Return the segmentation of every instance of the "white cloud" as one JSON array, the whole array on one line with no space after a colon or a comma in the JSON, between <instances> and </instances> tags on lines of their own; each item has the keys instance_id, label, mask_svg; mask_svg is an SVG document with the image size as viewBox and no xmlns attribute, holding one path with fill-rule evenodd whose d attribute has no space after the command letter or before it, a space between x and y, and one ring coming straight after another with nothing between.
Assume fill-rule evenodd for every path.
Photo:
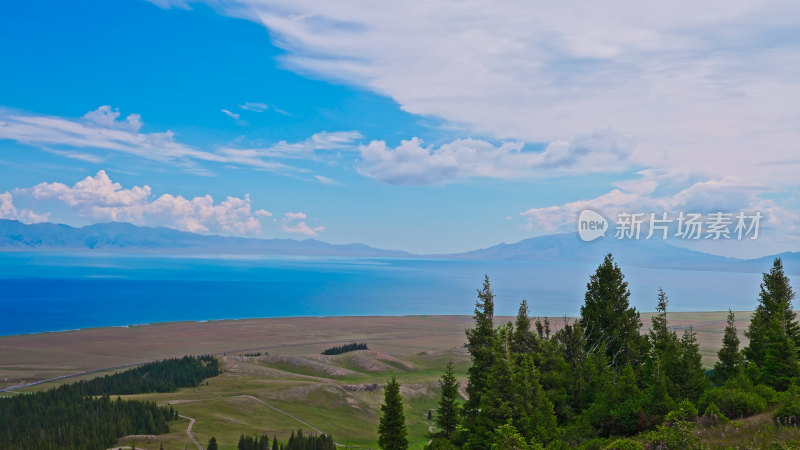
<instances>
[{"instance_id":1,"label":"white cloud","mask_svg":"<svg viewBox=\"0 0 800 450\"><path fill-rule=\"evenodd\" d=\"M13 203L13 196L9 191L4 193L0 193L0 219L5 219L18 220L25 223L35 223L47 221L49 220L49 214L37 214L28 209L18 210Z\"/></svg>"},{"instance_id":2,"label":"white cloud","mask_svg":"<svg viewBox=\"0 0 800 450\"><path fill-rule=\"evenodd\" d=\"M105 128L114 128L126 130L135 133L139 131L142 127L141 116L138 114L129 114L123 122L118 120L121 114L117 108L112 109L109 105L104 105L93 111L87 113L82 117L88 121Z\"/></svg>"},{"instance_id":3,"label":"white cloud","mask_svg":"<svg viewBox=\"0 0 800 450\"><path fill-rule=\"evenodd\" d=\"M309 226L305 221L307 219L307 215L302 212L286 212L284 215L282 227L283 231L290 233L302 234L308 236L316 236L325 230L325 227L321 226L313 227Z\"/></svg>"},{"instance_id":4,"label":"white cloud","mask_svg":"<svg viewBox=\"0 0 800 450\"><path fill-rule=\"evenodd\" d=\"M240 114L234 113L226 109L222 109L221 112L222 112L229 117L230 117L238 121L240 118Z\"/></svg>"},{"instance_id":5,"label":"white cloud","mask_svg":"<svg viewBox=\"0 0 800 450\"><path fill-rule=\"evenodd\" d=\"M599 125L637 136L639 144L630 159L639 166L680 172L691 171L712 179L727 176L758 182L775 182L797 186L796 174L800 161L792 152L800 138L798 99L800 95L800 47L794 31L800 26L800 3L777 0L714 0L703 2L680 0L659 3L616 0L604 2L466 2L400 2L361 0L326 2L315 0L207 0L218 11L258 22L268 28L275 43L287 51L283 63L299 72L352 83L393 98L409 113L440 117L499 139L517 139L527 142L558 142Z\"/></svg>"},{"instance_id":6,"label":"white cloud","mask_svg":"<svg viewBox=\"0 0 800 450\"><path fill-rule=\"evenodd\" d=\"M142 122L139 114L131 114L122 120L119 111L108 106L102 106L86 114L80 119L76 119L15 112L0 108L0 139L8 139L38 147L49 152L70 158L96 163L107 160L100 152L121 152L160 162L172 162L189 172L204 175L210 174L208 167L199 167L198 163L205 162L229 164L270 171L289 172L301 170L279 161L283 159L313 159L318 151L342 150L349 149L363 136L355 131L331 132L319 132L302 141L294 142L281 141L273 145L249 148L220 147L216 152L201 150L177 141L173 132L141 133ZM228 110L221 111L243 125L239 115ZM94 150L90 154L76 149Z\"/></svg>"},{"instance_id":7,"label":"white cloud","mask_svg":"<svg viewBox=\"0 0 800 450\"><path fill-rule=\"evenodd\" d=\"M717 212L737 213L741 211L752 213L758 211L764 215L764 227L772 231L772 235L783 237L800 234L798 227L800 216L796 211L782 207L772 200L765 199L760 195L771 191L766 187L745 182L728 177L708 181L694 182L672 193L658 193L658 189L667 185L670 180L663 180L659 183L653 178L644 177L640 182L623 183L618 188L597 197L553 206L533 208L520 213L527 221L527 228L540 234L569 231L574 231L578 215L582 210L589 209L597 211L614 223L619 213L659 213L666 212L673 218L680 212L707 214Z\"/></svg>"},{"instance_id":8,"label":"white cloud","mask_svg":"<svg viewBox=\"0 0 800 450\"><path fill-rule=\"evenodd\" d=\"M361 134L355 131L347 131L343 132L323 132L317 133L303 141L293 143L281 141L271 146L246 148L225 147L219 148L219 153L230 162L273 170L289 169L289 167L275 160L286 159L315 159L317 152L352 149L355 143L362 138Z\"/></svg>"},{"instance_id":9,"label":"white cloud","mask_svg":"<svg viewBox=\"0 0 800 450\"><path fill-rule=\"evenodd\" d=\"M247 102L238 106L240 108L249 111L257 112L261 112L266 111L269 107L266 103L252 102Z\"/></svg>"},{"instance_id":10,"label":"white cloud","mask_svg":"<svg viewBox=\"0 0 800 450\"><path fill-rule=\"evenodd\" d=\"M627 160L634 147L633 137L622 135L606 128L598 128L589 132L579 134L569 142L558 141L550 144L542 151L526 151L522 142L507 142L497 146L486 141L473 139L459 139L439 147L423 146L422 141L416 138L404 141L396 149L389 148L384 141L374 141L359 148L362 160L359 170L362 174L393 184L440 184L471 177L520 178L569 173L608 172L622 171L631 165Z\"/></svg>"},{"instance_id":11,"label":"white cloud","mask_svg":"<svg viewBox=\"0 0 800 450\"><path fill-rule=\"evenodd\" d=\"M306 219L307 217L305 213L301 212L288 212L283 215L288 219L290 220L301 219Z\"/></svg>"},{"instance_id":12,"label":"white cloud","mask_svg":"<svg viewBox=\"0 0 800 450\"><path fill-rule=\"evenodd\" d=\"M120 113L109 106L102 106L88 113L78 120L42 115L16 113L6 110L0 110L0 139L9 139L50 150L53 147L60 147L107 150L126 153L157 161L180 161L187 162L191 160L226 162L225 158L215 154L196 149L176 141L171 131L156 133L143 133L139 132L142 125L140 115L130 113L125 120L119 120Z\"/></svg>"},{"instance_id":13,"label":"white cloud","mask_svg":"<svg viewBox=\"0 0 800 450\"><path fill-rule=\"evenodd\" d=\"M320 175L315 175L314 177L321 183L327 185L338 185L339 183L332 179L328 177Z\"/></svg>"},{"instance_id":14,"label":"white cloud","mask_svg":"<svg viewBox=\"0 0 800 450\"><path fill-rule=\"evenodd\" d=\"M198 233L215 233L245 235L261 233L261 224L257 217L267 217L271 215L266 209L253 211L249 195L245 194L243 198L231 197L217 203L210 195L191 198L166 193L154 198L150 187L145 185L126 188L110 179L105 171L100 170L95 176L89 176L71 186L60 183L41 183L31 188L15 190L13 194L28 198L30 202L37 204L48 201L54 201L67 206L79 216L95 222L115 221L128 222L142 226L160 226ZM6 216L10 200L0 196L0 208Z\"/></svg>"},{"instance_id":15,"label":"white cloud","mask_svg":"<svg viewBox=\"0 0 800 450\"><path fill-rule=\"evenodd\" d=\"M315 236L324 230L324 226L319 226L314 228L310 227L303 221L296 224L284 223L282 227L284 231L291 233L296 233L305 235L310 236Z\"/></svg>"}]
</instances>

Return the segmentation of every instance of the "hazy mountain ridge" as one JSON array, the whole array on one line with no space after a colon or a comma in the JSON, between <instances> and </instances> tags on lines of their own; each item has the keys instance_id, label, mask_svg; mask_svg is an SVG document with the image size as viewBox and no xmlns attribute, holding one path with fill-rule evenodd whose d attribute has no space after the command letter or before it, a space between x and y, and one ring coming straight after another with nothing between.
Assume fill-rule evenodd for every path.
<instances>
[{"instance_id":1,"label":"hazy mountain ridge","mask_svg":"<svg viewBox=\"0 0 800 450\"><path fill-rule=\"evenodd\" d=\"M515 243L502 243L487 248L452 254L417 255L402 251L378 249L362 244L331 244L314 239L301 240L248 238L198 234L165 228L141 227L127 223L115 222L90 225L79 228L53 223L24 224L18 221L0 219L0 250L10 251L15 250L108 250L138 252L168 252L303 256L341 256L513 261L532 261L562 263L582 263L599 261L606 253L613 253L620 263L642 266L684 269L717 269L749 271L762 267L776 256L782 257L790 266L800 267L800 253L786 252L778 255L746 260L724 257L677 247L658 239L634 241L606 238L591 242L583 242L573 233L554 234L526 239Z\"/></svg>"},{"instance_id":2,"label":"hazy mountain ridge","mask_svg":"<svg viewBox=\"0 0 800 450\"><path fill-rule=\"evenodd\" d=\"M204 235L165 228L141 227L127 223L116 222L90 225L78 228L62 224L42 223L27 225L15 220L0 220L0 249L7 250L112 250L135 251L178 251L192 253L208 252L232 254L292 255L313 256L360 256L383 257L405 257L411 255L402 251L376 249L362 244L331 244L317 240L269 239L230 237L215 235Z\"/></svg>"}]
</instances>

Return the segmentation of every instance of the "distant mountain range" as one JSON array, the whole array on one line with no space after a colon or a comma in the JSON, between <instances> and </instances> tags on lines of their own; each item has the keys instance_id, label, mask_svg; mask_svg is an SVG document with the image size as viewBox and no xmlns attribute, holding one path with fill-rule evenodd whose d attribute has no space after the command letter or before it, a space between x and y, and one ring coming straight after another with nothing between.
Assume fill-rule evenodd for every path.
<instances>
[{"instance_id":1,"label":"distant mountain range","mask_svg":"<svg viewBox=\"0 0 800 450\"><path fill-rule=\"evenodd\" d=\"M98 224L77 228L62 224L42 223L26 225L16 220L0 220L0 250L103 250L126 251L241 254L318 256L391 257L407 257L412 255L403 251L383 250L360 244L334 245L313 239L304 240L243 238L212 235L203 235L164 228L141 227L127 223L115 222Z\"/></svg>"},{"instance_id":2,"label":"distant mountain range","mask_svg":"<svg viewBox=\"0 0 800 450\"><path fill-rule=\"evenodd\" d=\"M415 255L403 251L379 249L361 244L330 244L319 240L267 239L204 235L165 228L141 227L127 223L117 222L98 224L77 228L66 225L49 223L25 224L18 221L0 219L0 251L86 251L170 252L187 253L304 256L331 256L483 260L530 261L560 263L597 263L606 253L613 253L617 260L627 265L699 270L721 270L762 271L775 256L744 260L708 254L674 246L662 240L618 240L606 238L587 243L579 240L575 233L555 234L526 239L512 244L503 243L488 248L453 254ZM800 268L800 253L787 252L779 255L790 266Z\"/></svg>"}]
</instances>

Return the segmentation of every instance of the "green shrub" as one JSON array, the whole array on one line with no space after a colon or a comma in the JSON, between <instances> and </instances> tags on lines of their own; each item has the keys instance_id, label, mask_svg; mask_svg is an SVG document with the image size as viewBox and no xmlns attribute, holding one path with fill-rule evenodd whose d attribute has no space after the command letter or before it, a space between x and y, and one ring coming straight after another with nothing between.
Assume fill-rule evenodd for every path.
<instances>
[{"instance_id":1,"label":"green shrub","mask_svg":"<svg viewBox=\"0 0 800 450\"><path fill-rule=\"evenodd\" d=\"M445 438L437 437L432 440L425 448L428 450L457 450L458 448L449 440Z\"/></svg>"},{"instance_id":2,"label":"green shrub","mask_svg":"<svg viewBox=\"0 0 800 450\"><path fill-rule=\"evenodd\" d=\"M694 434L694 423L682 420L679 420L658 426L656 430L644 433L641 435L648 449L683 449L692 450L705 448L699 437Z\"/></svg>"},{"instance_id":3,"label":"green shrub","mask_svg":"<svg viewBox=\"0 0 800 450\"><path fill-rule=\"evenodd\" d=\"M644 450L644 445L634 440L630 439L618 439L606 447L605 446L605 450Z\"/></svg>"},{"instance_id":4,"label":"green shrub","mask_svg":"<svg viewBox=\"0 0 800 450\"><path fill-rule=\"evenodd\" d=\"M772 387L765 385L761 384L753 387L753 392L763 398L768 404L772 404L778 402L778 394Z\"/></svg>"},{"instance_id":5,"label":"green shrub","mask_svg":"<svg viewBox=\"0 0 800 450\"><path fill-rule=\"evenodd\" d=\"M773 419L778 426L796 426L800 425L800 399L796 397L783 402L773 413Z\"/></svg>"},{"instance_id":6,"label":"green shrub","mask_svg":"<svg viewBox=\"0 0 800 450\"><path fill-rule=\"evenodd\" d=\"M708 426L715 426L720 424L724 424L729 422L729 420L722 412L714 402L710 402L706 408L703 416L701 419L703 425Z\"/></svg>"},{"instance_id":7,"label":"green shrub","mask_svg":"<svg viewBox=\"0 0 800 450\"><path fill-rule=\"evenodd\" d=\"M697 408L690 401L685 399L678 404L676 408L668 413L665 420L669 422L684 421L691 422L695 421L698 415Z\"/></svg>"},{"instance_id":8,"label":"green shrub","mask_svg":"<svg viewBox=\"0 0 800 450\"><path fill-rule=\"evenodd\" d=\"M767 401L759 395L754 392L749 392L739 389L733 389L727 388L713 388L706 391L701 397L699 401L700 410L704 412L710 403L715 403L719 410L728 418L739 418L749 416L763 412L767 407Z\"/></svg>"}]
</instances>

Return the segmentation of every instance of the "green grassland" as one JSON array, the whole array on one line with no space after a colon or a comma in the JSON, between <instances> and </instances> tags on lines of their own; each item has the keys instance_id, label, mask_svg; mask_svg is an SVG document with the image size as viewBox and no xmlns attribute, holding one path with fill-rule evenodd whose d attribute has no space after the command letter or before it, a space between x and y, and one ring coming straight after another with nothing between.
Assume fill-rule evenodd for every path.
<instances>
[{"instance_id":1,"label":"green grassland","mask_svg":"<svg viewBox=\"0 0 800 450\"><path fill-rule=\"evenodd\" d=\"M409 316L399 317L298 318L163 324L126 328L109 328L0 338L0 383L6 378L5 385L99 368L106 364L123 364L193 353L218 353L224 373L195 388L182 389L172 393L128 396L172 405L181 415L195 419L193 434L203 445L214 435L223 449L234 449L241 434L269 434L285 440L292 430L302 429L306 434L321 431L331 434L337 442L357 448L376 448L378 417L384 391L373 384L383 385L389 376L396 376L402 385L411 448L420 448L427 442L426 433L433 424L427 420L427 411L435 407L439 392L437 381L448 361L454 361L459 380L464 381L469 361L463 346L465 329L472 325L469 316ZM697 333L705 365L710 367L720 346L726 311L696 313L669 313L670 325L677 328L692 326ZM124 437L117 444L123 448L134 442L137 448L158 449L161 444L167 449L197 448L186 433L189 420L181 419L171 424L171 433L160 436ZM319 354L327 347L347 342L366 342L370 349L329 356ZM102 375L102 371L18 390L25 392L48 388L57 384ZM740 333L747 325L750 313L737 313ZM242 354L255 349L269 354L247 358ZM647 330L650 314L643 314L643 331ZM550 320L556 329L564 320L555 318ZM496 318L498 324L512 318Z\"/></svg>"}]
</instances>

